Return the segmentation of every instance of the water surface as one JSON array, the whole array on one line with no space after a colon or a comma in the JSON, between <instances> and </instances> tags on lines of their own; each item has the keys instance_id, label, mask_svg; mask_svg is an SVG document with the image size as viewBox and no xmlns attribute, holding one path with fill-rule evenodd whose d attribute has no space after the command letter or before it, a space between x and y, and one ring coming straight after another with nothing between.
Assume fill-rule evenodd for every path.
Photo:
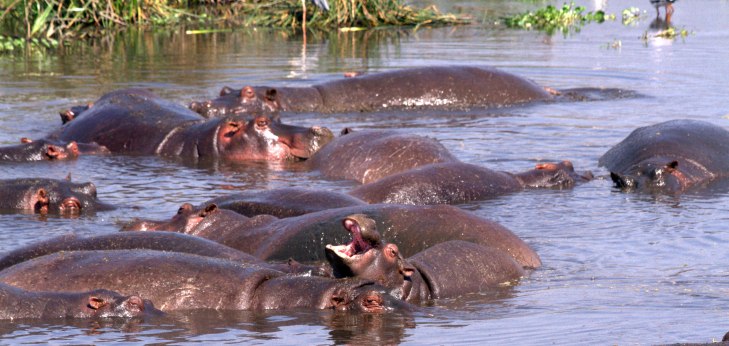
<instances>
[{"instance_id":1,"label":"water surface","mask_svg":"<svg viewBox=\"0 0 729 346\"><path fill-rule=\"evenodd\" d=\"M511 30L491 24L495 16L538 6L543 3L500 1L440 2L441 8L466 11L493 19L465 27L430 28L309 35L305 45L300 36L267 30L243 30L205 35L185 35L183 31L129 32L57 55L0 56L0 145L15 144L20 137L40 138L61 124L57 112L72 105L93 101L105 92L126 87L144 87L179 103L215 96L223 85L238 87L246 84L307 85L341 77L347 71L375 72L415 66L450 64L495 66L556 89L583 87L623 88L638 92L640 97L588 102L542 104L488 110L329 115L309 114L290 116L284 121L301 125L326 125L336 133L343 128L390 128L437 138L461 160L504 171L524 171L538 162L571 159L578 170L591 170L599 177L608 173L597 165L598 157L637 127L677 118L701 119L729 128L729 87L729 2L722 0L688 0L676 3L672 25L692 32L687 38L641 40L654 22L655 10L645 1L578 1L590 10L600 7L619 16L622 9L636 5L648 11L644 19L626 27L619 21L588 25L569 35ZM729 330L729 279L727 271L729 188L721 185L677 197L624 194L612 188L609 179L597 179L572 190L529 191L461 206L479 215L501 222L536 249L545 265L512 290L439 301L417 313L368 316L305 311L257 313L243 312L210 312L176 313L155 321L21 321L0 323L3 343L154 343L231 342L302 344L362 343L449 344L456 342L487 344L645 344L713 341ZM186 167L159 157L83 157L73 162L0 165L0 179L35 176L62 179L70 173L74 181L94 181L101 200L120 206L117 210L72 219L28 214L0 215L0 252L66 232L96 234L117 231L119 223L135 217L167 218L184 202L199 203L213 197L241 190L295 186L342 191L354 186L353 182L326 180L314 173L259 164L242 167Z\"/></svg>"}]
</instances>

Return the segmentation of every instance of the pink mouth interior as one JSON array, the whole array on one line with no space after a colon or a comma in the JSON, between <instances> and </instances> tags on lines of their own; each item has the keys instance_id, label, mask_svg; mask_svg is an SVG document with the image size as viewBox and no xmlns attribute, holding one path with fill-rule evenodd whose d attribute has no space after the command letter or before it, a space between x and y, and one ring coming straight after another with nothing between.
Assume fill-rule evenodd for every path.
<instances>
[{"instance_id":1,"label":"pink mouth interior","mask_svg":"<svg viewBox=\"0 0 729 346\"><path fill-rule=\"evenodd\" d=\"M351 258L354 255L363 253L373 248L371 245L362 238L361 231L358 224L352 220L348 219L343 222L345 227L352 235L352 241L340 250L339 251Z\"/></svg>"}]
</instances>

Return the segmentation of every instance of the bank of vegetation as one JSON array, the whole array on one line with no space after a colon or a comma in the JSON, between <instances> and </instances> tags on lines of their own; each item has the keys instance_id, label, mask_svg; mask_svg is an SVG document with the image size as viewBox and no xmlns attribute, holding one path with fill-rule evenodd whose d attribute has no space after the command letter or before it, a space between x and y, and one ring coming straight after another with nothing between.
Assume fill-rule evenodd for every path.
<instances>
[{"instance_id":1,"label":"bank of vegetation","mask_svg":"<svg viewBox=\"0 0 729 346\"><path fill-rule=\"evenodd\" d=\"M435 6L419 9L403 4L401 0L329 0L329 11L323 11L308 0L306 4L299 0L105 0L0 0L0 52L24 47L29 43L35 46L53 48L66 41L98 36L108 31L133 25L173 25L186 24L215 26L220 25L258 27L272 27L295 31L300 30L305 20L309 30L333 30L345 28L368 28L386 26L411 26L464 24L470 21L463 15L443 14Z\"/></svg>"}]
</instances>

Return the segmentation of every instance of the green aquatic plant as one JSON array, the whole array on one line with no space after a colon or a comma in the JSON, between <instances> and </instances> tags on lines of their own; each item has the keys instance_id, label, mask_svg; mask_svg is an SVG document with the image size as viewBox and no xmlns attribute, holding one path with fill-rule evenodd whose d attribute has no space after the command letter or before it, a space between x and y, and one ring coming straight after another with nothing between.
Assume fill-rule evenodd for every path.
<instances>
[{"instance_id":1,"label":"green aquatic plant","mask_svg":"<svg viewBox=\"0 0 729 346\"><path fill-rule=\"evenodd\" d=\"M585 8L581 6L577 6L573 3L568 4L566 3L561 7L556 7L551 5L533 12L531 11L503 18L503 22L507 27L531 30L539 30L544 31L551 35L558 30L567 35L571 30L579 31L579 28L585 24L591 22L601 23L608 19L614 18L614 15L606 15L605 12L600 10L593 12L592 11L585 13Z\"/></svg>"},{"instance_id":2,"label":"green aquatic plant","mask_svg":"<svg viewBox=\"0 0 729 346\"><path fill-rule=\"evenodd\" d=\"M632 25L636 23L640 20L643 15L644 11L641 11L639 8L635 7L631 7L624 9L622 12L622 24L625 25Z\"/></svg>"},{"instance_id":3,"label":"green aquatic plant","mask_svg":"<svg viewBox=\"0 0 729 346\"><path fill-rule=\"evenodd\" d=\"M651 33L645 32L641 37L642 40L646 41L652 38L656 38L675 39L679 37L683 38L687 37L690 33L687 29L677 29L673 27L668 27L668 28L657 32Z\"/></svg>"}]
</instances>

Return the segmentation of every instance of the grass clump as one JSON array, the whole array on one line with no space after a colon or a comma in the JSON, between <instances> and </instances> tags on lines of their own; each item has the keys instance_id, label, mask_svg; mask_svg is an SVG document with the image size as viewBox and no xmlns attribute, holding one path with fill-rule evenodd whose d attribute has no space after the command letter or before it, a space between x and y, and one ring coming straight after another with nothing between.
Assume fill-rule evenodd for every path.
<instances>
[{"instance_id":1,"label":"grass clump","mask_svg":"<svg viewBox=\"0 0 729 346\"><path fill-rule=\"evenodd\" d=\"M231 4L229 13L224 13L224 17L234 21L242 22L244 26L260 26L284 28L299 30L305 17L308 28L320 30L330 30L346 28L370 28L384 26L409 26L465 24L469 22L469 18L452 14L443 14L434 6L418 9L402 4L400 0L329 0L330 8L329 12L320 10L308 1L305 14L300 0L274 0L272 1L242 1Z\"/></svg>"},{"instance_id":2,"label":"grass clump","mask_svg":"<svg viewBox=\"0 0 729 346\"><path fill-rule=\"evenodd\" d=\"M550 5L535 12L527 12L503 18L504 24L508 27L544 31L550 35L559 30L566 35L572 30L579 31L580 27L587 23L592 22L602 23L607 19L613 17L607 15L601 10L593 12L592 11L585 13L585 8L581 6L577 6L573 3L565 4L561 7L557 7Z\"/></svg>"}]
</instances>

